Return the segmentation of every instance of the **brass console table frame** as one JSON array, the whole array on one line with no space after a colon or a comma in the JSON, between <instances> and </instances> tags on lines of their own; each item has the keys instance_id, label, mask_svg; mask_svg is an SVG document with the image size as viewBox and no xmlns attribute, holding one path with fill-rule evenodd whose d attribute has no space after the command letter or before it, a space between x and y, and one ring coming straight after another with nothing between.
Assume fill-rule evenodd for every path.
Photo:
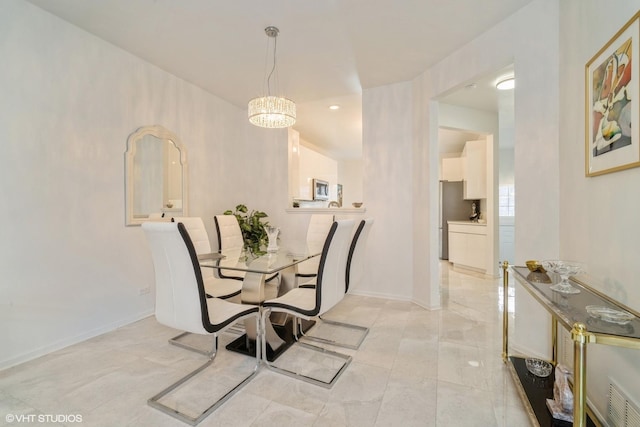
<instances>
[{"instance_id":1,"label":"brass console table frame","mask_svg":"<svg viewBox=\"0 0 640 427\"><path fill-rule=\"evenodd\" d=\"M530 295L534 297L552 316L551 328L552 364L557 364L557 333L558 323L571 332L571 337L574 343L574 377L573 381L574 405L574 427L585 427L587 422L586 383L587 345L593 343L636 349L640 349L640 314L616 301L597 291L582 281L574 277L570 279L580 287L585 296L593 300L601 301L605 305L624 310L634 315L635 319L630 322L632 334L610 333L596 327L589 331L585 322L575 321L569 313L551 300L536 285L548 286L548 284L530 282L521 272L529 270L525 267L515 267L515 278ZM503 345L502 358L505 363L509 361L508 344L508 296L509 264L505 261L502 266L503 272ZM579 317L585 318L586 311L582 306L583 312L578 313Z\"/></svg>"}]
</instances>

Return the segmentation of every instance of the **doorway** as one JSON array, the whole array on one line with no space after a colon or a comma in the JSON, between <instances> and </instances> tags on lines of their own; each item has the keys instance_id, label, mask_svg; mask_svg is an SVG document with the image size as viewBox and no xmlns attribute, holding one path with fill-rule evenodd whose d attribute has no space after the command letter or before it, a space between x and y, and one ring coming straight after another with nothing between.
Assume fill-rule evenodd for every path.
<instances>
[{"instance_id":1,"label":"doorway","mask_svg":"<svg viewBox=\"0 0 640 427\"><path fill-rule=\"evenodd\" d=\"M448 147L455 136L462 139L478 137L487 138L487 145L490 149L487 153L487 198L482 209L487 215L487 234L490 239L486 249L491 255L487 264L485 274L496 277L500 274L498 265L503 261L514 262L515 222L515 189L513 161L515 119L514 110L514 90L497 90L496 83L507 76L514 77L514 66L510 65L475 81L468 83L456 90L439 98L438 128L440 177L442 177L442 159L454 155ZM457 140L458 147L452 151L460 150L460 145L465 143Z\"/></svg>"}]
</instances>

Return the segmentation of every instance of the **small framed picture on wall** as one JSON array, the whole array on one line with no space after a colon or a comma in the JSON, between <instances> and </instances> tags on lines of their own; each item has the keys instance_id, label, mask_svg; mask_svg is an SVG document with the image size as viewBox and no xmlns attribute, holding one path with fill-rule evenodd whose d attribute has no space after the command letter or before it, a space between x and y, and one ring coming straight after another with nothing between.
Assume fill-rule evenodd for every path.
<instances>
[{"instance_id":1,"label":"small framed picture on wall","mask_svg":"<svg viewBox=\"0 0 640 427\"><path fill-rule=\"evenodd\" d=\"M313 187L314 191L313 196L313 200L318 200L325 201L329 199L329 183L326 181L318 179L313 179Z\"/></svg>"}]
</instances>

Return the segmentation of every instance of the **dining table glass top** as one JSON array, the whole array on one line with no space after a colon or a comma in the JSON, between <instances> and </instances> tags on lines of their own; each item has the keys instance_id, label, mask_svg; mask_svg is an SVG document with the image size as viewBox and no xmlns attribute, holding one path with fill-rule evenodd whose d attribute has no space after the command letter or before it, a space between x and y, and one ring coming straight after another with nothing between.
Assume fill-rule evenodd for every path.
<instances>
[{"instance_id":1,"label":"dining table glass top","mask_svg":"<svg viewBox=\"0 0 640 427\"><path fill-rule=\"evenodd\" d=\"M215 254L199 256L200 267L240 271L263 274L272 274L293 266L296 264L320 255L322 250L321 246L316 247L310 246L306 244L292 244L278 249L277 252L266 252L258 254L243 250L225 250Z\"/></svg>"}]
</instances>

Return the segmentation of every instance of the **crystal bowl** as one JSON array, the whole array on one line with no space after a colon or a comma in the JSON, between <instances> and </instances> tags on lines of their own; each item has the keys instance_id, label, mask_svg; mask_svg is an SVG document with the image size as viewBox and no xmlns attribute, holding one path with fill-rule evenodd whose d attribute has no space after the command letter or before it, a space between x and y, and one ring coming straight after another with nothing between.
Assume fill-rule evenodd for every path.
<instances>
[{"instance_id":1,"label":"crystal bowl","mask_svg":"<svg viewBox=\"0 0 640 427\"><path fill-rule=\"evenodd\" d=\"M628 312L622 310L618 310L607 307L594 305L586 306L586 310L590 316L602 319L604 321L622 325L628 324L635 316Z\"/></svg>"},{"instance_id":2,"label":"crystal bowl","mask_svg":"<svg viewBox=\"0 0 640 427\"><path fill-rule=\"evenodd\" d=\"M539 377L548 377L551 373L553 366L548 362L540 359L532 358L526 358L525 363L528 371L533 374Z\"/></svg>"},{"instance_id":3,"label":"crystal bowl","mask_svg":"<svg viewBox=\"0 0 640 427\"><path fill-rule=\"evenodd\" d=\"M551 286L551 290L565 294L573 294L580 293L580 290L572 286L569 281L569 277L578 274L584 270L584 264L576 261L552 260L542 261L542 265L545 269L561 276L561 282Z\"/></svg>"}]
</instances>

